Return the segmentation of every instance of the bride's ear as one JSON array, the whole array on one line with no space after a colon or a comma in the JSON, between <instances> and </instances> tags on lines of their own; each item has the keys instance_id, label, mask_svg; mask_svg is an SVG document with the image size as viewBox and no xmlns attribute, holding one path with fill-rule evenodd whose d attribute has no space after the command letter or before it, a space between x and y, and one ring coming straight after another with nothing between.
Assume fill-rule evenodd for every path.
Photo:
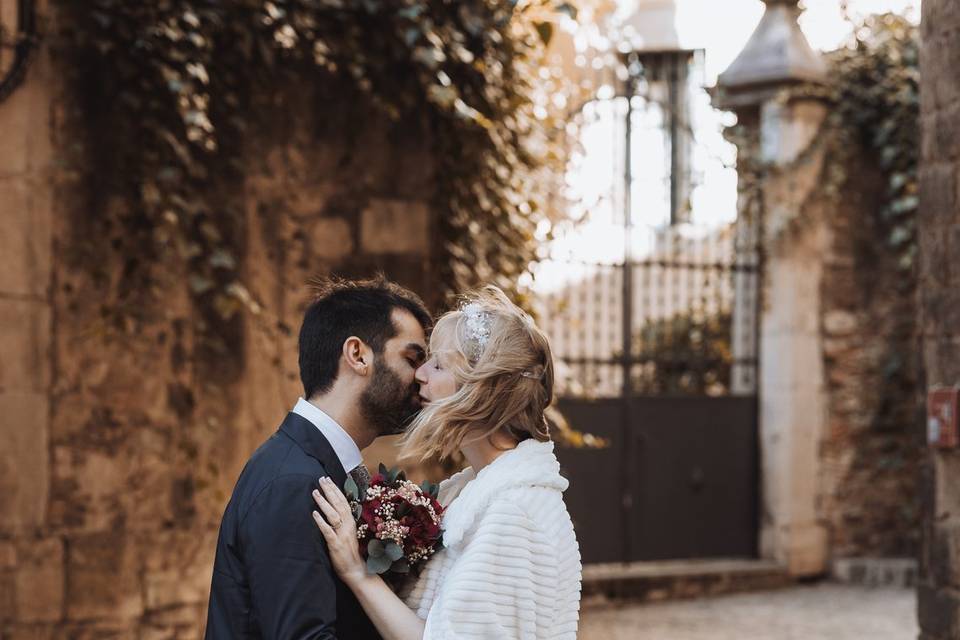
<instances>
[{"instance_id":1,"label":"bride's ear","mask_svg":"<svg viewBox=\"0 0 960 640\"><path fill-rule=\"evenodd\" d=\"M351 336L344 341L342 352L346 365L358 375L365 376L372 372L373 360L373 353L369 346L356 336Z\"/></svg>"}]
</instances>

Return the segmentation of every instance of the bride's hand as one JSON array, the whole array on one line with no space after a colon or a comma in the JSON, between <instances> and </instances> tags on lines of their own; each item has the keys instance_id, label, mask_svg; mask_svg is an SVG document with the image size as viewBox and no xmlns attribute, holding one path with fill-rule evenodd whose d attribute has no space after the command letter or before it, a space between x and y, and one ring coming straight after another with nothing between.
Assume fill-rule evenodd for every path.
<instances>
[{"instance_id":1,"label":"bride's hand","mask_svg":"<svg viewBox=\"0 0 960 640\"><path fill-rule=\"evenodd\" d=\"M311 493L321 512L313 511L313 517L326 541L330 558L337 575L347 584L363 579L366 575L366 566L360 555L355 522L349 504L341 491L328 477L320 478L321 491L315 490Z\"/></svg>"}]
</instances>

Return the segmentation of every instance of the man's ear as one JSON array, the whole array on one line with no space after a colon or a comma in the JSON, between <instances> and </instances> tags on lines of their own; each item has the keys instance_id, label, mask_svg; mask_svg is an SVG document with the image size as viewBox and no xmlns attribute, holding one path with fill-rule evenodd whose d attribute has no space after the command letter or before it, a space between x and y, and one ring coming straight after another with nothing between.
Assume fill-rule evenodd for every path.
<instances>
[{"instance_id":1,"label":"man's ear","mask_svg":"<svg viewBox=\"0 0 960 640\"><path fill-rule=\"evenodd\" d=\"M356 336L350 336L344 343L342 353L348 367L354 371L357 375L365 376L372 371L373 361L373 353L369 346Z\"/></svg>"}]
</instances>

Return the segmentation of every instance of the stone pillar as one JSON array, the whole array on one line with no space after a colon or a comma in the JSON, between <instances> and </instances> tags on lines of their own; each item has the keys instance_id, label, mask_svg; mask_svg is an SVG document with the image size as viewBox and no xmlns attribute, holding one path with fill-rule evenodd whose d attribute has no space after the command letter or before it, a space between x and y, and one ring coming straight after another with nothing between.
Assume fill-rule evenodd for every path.
<instances>
[{"instance_id":1,"label":"stone pillar","mask_svg":"<svg viewBox=\"0 0 960 640\"><path fill-rule=\"evenodd\" d=\"M960 6L953 0L926 0L923 4L921 66L921 147L919 229L920 257L920 325L927 387L960 385L960 241L960 76L957 72L957 62L960 58ZM928 478L925 483L926 506L918 612L922 640L944 640L960 637L960 451L932 451Z\"/></svg>"},{"instance_id":2,"label":"stone pillar","mask_svg":"<svg viewBox=\"0 0 960 640\"><path fill-rule=\"evenodd\" d=\"M759 376L758 380L761 465L761 492L760 555L780 562L795 576L823 574L827 565L827 536L816 515L818 446L827 416L819 326L819 301L823 251L827 241L826 230L813 224L786 243L773 241L789 223L805 213L800 208L816 187L822 157L815 156L795 167L791 164L809 145L828 112L822 103L810 99L783 101L777 96L785 89L807 83L819 83L825 76L825 64L806 42L796 22L799 12L796 0L765 0L768 9L743 52L718 79L717 106L737 112L741 134L739 156L741 183L739 242L760 242L766 252L761 290L764 299L759 320ZM735 345L747 344L744 335L753 323L753 307L747 303L753 283L741 277L737 282ZM740 390L750 390L754 381L740 380Z\"/></svg>"},{"instance_id":3,"label":"stone pillar","mask_svg":"<svg viewBox=\"0 0 960 640\"><path fill-rule=\"evenodd\" d=\"M819 446L827 419L827 403L820 328L823 260L830 243L826 227L816 221L782 244L772 241L790 220L809 213L800 208L816 186L821 157L807 165L790 169L781 174L770 173L763 182L764 245L767 250L762 284L765 301L760 317L759 378L762 487L763 504L760 537L761 555L782 561L793 575L816 575L827 569L827 532L818 521L816 510L820 458ZM767 101L761 108L761 159L770 168L785 167L808 145L826 114L826 108L817 102L805 101L782 105Z\"/></svg>"},{"instance_id":4,"label":"stone pillar","mask_svg":"<svg viewBox=\"0 0 960 640\"><path fill-rule=\"evenodd\" d=\"M53 84L49 57L40 53L28 68L25 80L0 105L0 299L0 459L0 625L13 616L24 622L44 622L60 620L63 612L63 543L57 538L43 537L49 503L50 471L49 451L51 352L52 177L54 160L51 148L51 127Z\"/></svg>"}]
</instances>

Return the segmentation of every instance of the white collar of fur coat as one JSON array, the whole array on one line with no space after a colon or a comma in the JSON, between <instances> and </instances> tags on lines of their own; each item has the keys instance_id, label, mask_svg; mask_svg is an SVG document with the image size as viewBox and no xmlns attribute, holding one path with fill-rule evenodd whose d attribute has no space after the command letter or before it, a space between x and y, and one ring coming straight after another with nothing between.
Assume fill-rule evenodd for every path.
<instances>
[{"instance_id":1,"label":"white collar of fur coat","mask_svg":"<svg viewBox=\"0 0 960 640\"><path fill-rule=\"evenodd\" d=\"M519 443L514 449L504 453L476 474L470 466L440 484L439 501L447 507L443 517L443 544L449 548L459 545L479 514L483 512L493 497L507 490L525 487L541 487L563 492L568 486L568 481L560 475L560 465L554 453L553 441L543 442L529 439Z\"/></svg>"}]
</instances>

